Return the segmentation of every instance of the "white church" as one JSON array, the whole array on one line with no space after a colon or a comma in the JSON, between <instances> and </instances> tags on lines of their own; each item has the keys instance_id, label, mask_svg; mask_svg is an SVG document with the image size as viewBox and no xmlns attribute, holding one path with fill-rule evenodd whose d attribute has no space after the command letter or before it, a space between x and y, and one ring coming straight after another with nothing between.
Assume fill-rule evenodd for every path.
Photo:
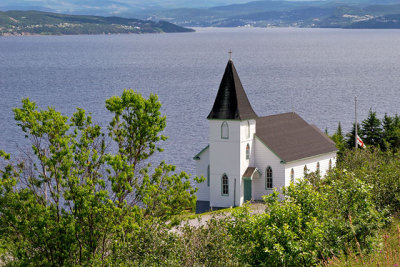
<instances>
[{"instance_id":1,"label":"white church","mask_svg":"<svg viewBox=\"0 0 400 267\"><path fill-rule=\"evenodd\" d=\"M214 209L228 207L240 206L247 201L262 200L262 196L272 193L274 188L279 189L304 177L305 173L319 171L322 177L327 171L335 166L337 149L333 141L314 125L309 124L294 112L262 117L257 116L248 100L232 60L229 60L227 65L212 109L207 118L209 122L209 145L195 156L197 175L206 177L206 181L198 185L199 189L197 193L197 211L202 212L210 208Z\"/></svg>"}]
</instances>

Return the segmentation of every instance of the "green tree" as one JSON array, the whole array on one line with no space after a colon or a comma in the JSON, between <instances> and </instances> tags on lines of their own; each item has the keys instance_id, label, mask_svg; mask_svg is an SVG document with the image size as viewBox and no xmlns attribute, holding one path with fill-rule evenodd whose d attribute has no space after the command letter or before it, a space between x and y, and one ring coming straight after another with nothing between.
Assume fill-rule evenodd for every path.
<instances>
[{"instance_id":1,"label":"green tree","mask_svg":"<svg viewBox=\"0 0 400 267\"><path fill-rule=\"evenodd\" d=\"M382 137L382 144L383 142L382 149L385 150L392 149L394 152L397 151L400 146L400 120L398 116L396 115L395 117L391 117L386 114L385 115L382 121L382 126L383 130Z\"/></svg>"},{"instance_id":2,"label":"green tree","mask_svg":"<svg viewBox=\"0 0 400 267\"><path fill-rule=\"evenodd\" d=\"M355 147L355 123L353 123L351 132L347 133L346 136L346 140L347 148L349 148L351 149ZM357 124L357 131L359 136L362 136L362 131L360 127L360 124Z\"/></svg>"},{"instance_id":3,"label":"green tree","mask_svg":"<svg viewBox=\"0 0 400 267\"><path fill-rule=\"evenodd\" d=\"M166 125L166 118L160 114L161 105L156 95L151 94L148 99L143 98L140 94L132 90L124 90L121 96L114 96L106 101L106 108L115 115L109 127L109 135L116 143L119 151L114 155L108 155L107 160L111 168L108 169L109 177L119 205L125 202L132 206L140 204L145 215L163 217L181 213L185 208L195 208L196 200L195 194L196 190L191 187L189 174L183 173L170 175L171 172L175 171L175 167L161 162L155 169L153 173L149 172L150 164L144 166L143 162L157 151L163 151L158 145L158 141L164 141L167 137L161 134Z\"/></svg>"},{"instance_id":4,"label":"green tree","mask_svg":"<svg viewBox=\"0 0 400 267\"><path fill-rule=\"evenodd\" d=\"M114 113L114 118L110 125L109 134L119 150L115 153L106 152L106 136L99 125L94 124L91 117L83 109L79 109L69 118L52 108L39 110L34 102L24 98L22 107L14 109L15 119L29 141L32 149L25 151L26 157L18 161L1 151L0 156L3 160L0 170L0 239L11 248L9 252L14 264L21 265L33 264L38 265L93 265L101 262L104 264L111 263L122 251L126 250L139 235L144 233L143 229L157 228L173 214L178 214L195 203L195 191L189 181L189 176L183 172L179 174L174 173L175 167L163 162L153 169L142 163L157 151L162 151L158 146L158 141L166 139L160 132L165 128L165 117L161 116L159 109L161 105L156 96L152 94L148 100L132 90L125 90L121 97L114 97L106 101L107 108Z\"/></svg>"},{"instance_id":5,"label":"green tree","mask_svg":"<svg viewBox=\"0 0 400 267\"><path fill-rule=\"evenodd\" d=\"M341 155L346 148L346 143L345 139L343 135L341 124L339 121L338 126L338 127L334 134L331 137L331 139L335 142L336 146L339 151L339 155Z\"/></svg>"},{"instance_id":6,"label":"green tree","mask_svg":"<svg viewBox=\"0 0 400 267\"><path fill-rule=\"evenodd\" d=\"M382 133L381 122L378 117L377 119L376 112L373 112L370 108L368 116L365 120L362 121L362 135L361 135L365 144L370 145L377 146L382 145Z\"/></svg>"}]
</instances>

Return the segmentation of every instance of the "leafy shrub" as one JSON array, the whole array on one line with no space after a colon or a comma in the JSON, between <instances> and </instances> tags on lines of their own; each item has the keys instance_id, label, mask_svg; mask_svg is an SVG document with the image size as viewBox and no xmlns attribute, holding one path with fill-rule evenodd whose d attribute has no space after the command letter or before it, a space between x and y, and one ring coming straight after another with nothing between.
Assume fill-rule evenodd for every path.
<instances>
[{"instance_id":1,"label":"leafy shrub","mask_svg":"<svg viewBox=\"0 0 400 267\"><path fill-rule=\"evenodd\" d=\"M352 151L348 150L343 154L343 160L338 163L338 169L343 169L353 173L355 177L372 187L373 194L372 195L373 201L379 210L384 211L387 209L392 214L400 211L400 163L400 154L391 151L383 152L378 149L370 148L369 149Z\"/></svg>"},{"instance_id":2,"label":"leafy shrub","mask_svg":"<svg viewBox=\"0 0 400 267\"><path fill-rule=\"evenodd\" d=\"M307 179L283 189L284 199L280 200L277 192L265 197L266 207L265 213L252 215L247 208L238 209L233 215L233 219L229 224L229 232L236 244L241 262L252 265L273 266L310 266L318 264L320 260L343 253L350 249L356 249L360 251L369 251L376 240L377 232L385 224L384 215L376 210L372 200L372 193L371 188L348 172L331 172L325 180L312 184ZM310 179L314 181L320 181L317 179Z\"/></svg>"},{"instance_id":3,"label":"leafy shrub","mask_svg":"<svg viewBox=\"0 0 400 267\"><path fill-rule=\"evenodd\" d=\"M106 108L115 115L108 128L108 134L117 149L114 153L106 150L108 141L100 126L93 123L91 116L79 107L70 119L50 107L46 110L39 110L35 103L24 98L22 107L14 109L15 119L31 145L31 150L25 150L27 156L18 161L0 150L1 165L0 170L0 239L9 246L8 252L15 265L94 265L123 257L120 248L131 250L137 248L152 249L136 242L140 239L151 244L159 239L174 240L168 235L160 237L164 232L151 229L157 225L161 225L173 215L194 207L196 199L196 189L192 188L189 175L185 173L174 174L175 167L163 162L151 170L144 162L156 152L163 150L158 146L159 142L167 138L161 134L165 127L165 119L160 112L161 105L156 96L151 94L148 100L133 90L125 90L121 97L112 97L106 101ZM157 233L154 239L146 233L147 228L152 233Z\"/></svg>"}]
</instances>

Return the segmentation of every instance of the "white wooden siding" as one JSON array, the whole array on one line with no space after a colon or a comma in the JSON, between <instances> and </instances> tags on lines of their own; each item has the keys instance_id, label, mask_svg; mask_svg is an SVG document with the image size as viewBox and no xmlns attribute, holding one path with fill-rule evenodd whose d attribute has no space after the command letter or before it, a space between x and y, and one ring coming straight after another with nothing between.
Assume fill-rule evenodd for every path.
<instances>
[{"instance_id":1,"label":"white wooden siding","mask_svg":"<svg viewBox=\"0 0 400 267\"><path fill-rule=\"evenodd\" d=\"M274 191L271 189L265 189L265 171L268 166L271 166L273 173L273 186L279 190L283 186L285 185L285 169L284 165L280 163L282 161L272 152L256 137L255 140L255 166L261 173L260 178L253 179L252 184L252 195L254 200L261 200L263 196L271 193Z\"/></svg>"},{"instance_id":2,"label":"white wooden siding","mask_svg":"<svg viewBox=\"0 0 400 267\"><path fill-rule=\"evenodd\" d=\"M208 148L200 154L200 160L196 160L196 175L200 177L201 176L205 176L206 180L200 184L197 184L198 190L196 193L197 197L197 200L204 201L209 201L210 199L210 188L207 184L207 170L210 160L209 161L209 156L210 148Z\"/></svg>"},{"instance_id":3,"label":"white wooden siding","mask_svg":"<svg viewBox=\"0 0 400 267\"><path fill-rule=\"evenodd\" d=\"M329 160L332 160L332 168L336 166L336 152L331 152L333 153L329 153L297 161L290 162L285 164L285 177L286 175L285 184L286 186L290 185L290 181L291 179L290 175L292 167L294 170L294 178L296 182L296 180L304 178L304 166L307 165L308 173L317 171L317 163L320 162L320 172L321 176L325 176L329 168Z\"/></svg>"}]
</instances>

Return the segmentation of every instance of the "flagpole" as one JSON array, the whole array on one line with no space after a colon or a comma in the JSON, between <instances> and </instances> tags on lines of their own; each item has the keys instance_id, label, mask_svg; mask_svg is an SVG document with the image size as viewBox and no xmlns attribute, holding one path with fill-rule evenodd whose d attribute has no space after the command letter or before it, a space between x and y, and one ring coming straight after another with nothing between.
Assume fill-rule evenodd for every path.
<instances>
[{"instance_id":1,"label":"flagpole","mask_svg":"<svg viewBox=\"0 0 400 267\"><path fill-rule=\"evenodd\" d=\"M358 131L357 127L358 129L357 124L357 96L355 96L355 149L357 149L357 141Z\"/></svg>"}]
</instances>

